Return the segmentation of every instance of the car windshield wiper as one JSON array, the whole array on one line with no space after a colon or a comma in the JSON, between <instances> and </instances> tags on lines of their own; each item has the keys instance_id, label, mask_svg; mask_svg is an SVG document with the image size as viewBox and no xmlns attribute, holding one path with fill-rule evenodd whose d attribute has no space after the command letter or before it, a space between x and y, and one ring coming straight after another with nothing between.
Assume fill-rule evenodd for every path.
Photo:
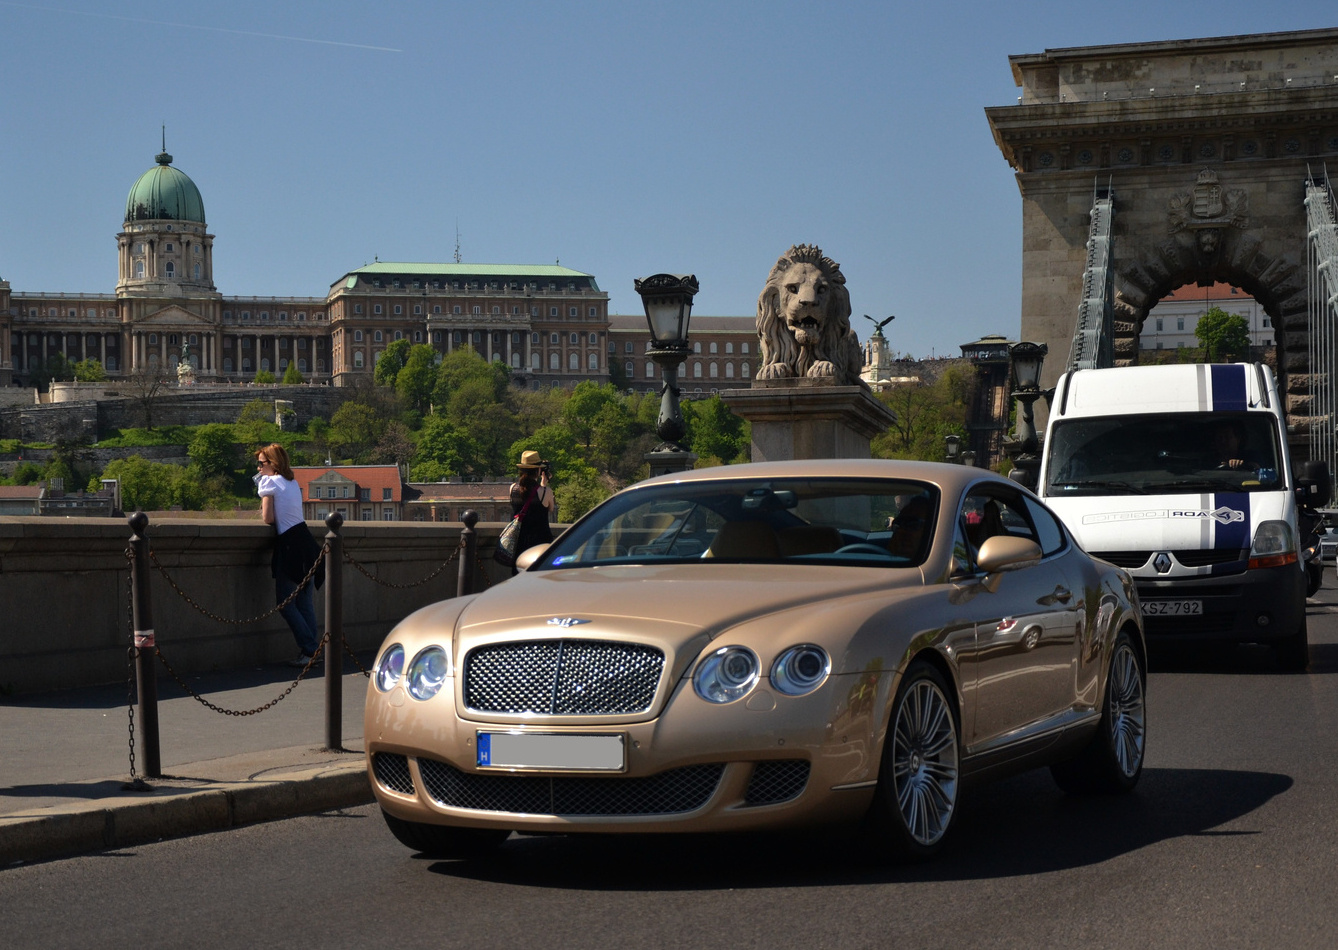
<instances>
[{"instance_id":1,"label":"car windshield wiper","mask_svg":"<svg viewBox=\"0 0 1338 950\"><path fill-rule=\"evenodd\" d=\"M1233 481L1227 479L1199 477L1181 479L1160 483L1157 487L1161 489L1168 489L1210 491L1241 491L1241 485L1239 480Z\"/></svg>"},{"instance_id":2,"label":"car windshield wiper","mask_svg":"<svg viewBox=\"0 0 1338 950\"><path fill-rule=\"evenodd\" d=\"M1062 490L1081 489L1089 489L1119 492L1133 494L1147 494L1148 492L1145 486L1122 480L1085 479L1080 481L1070 481L1057 483L1054 487Z\"/></svg>"}]
</instances>

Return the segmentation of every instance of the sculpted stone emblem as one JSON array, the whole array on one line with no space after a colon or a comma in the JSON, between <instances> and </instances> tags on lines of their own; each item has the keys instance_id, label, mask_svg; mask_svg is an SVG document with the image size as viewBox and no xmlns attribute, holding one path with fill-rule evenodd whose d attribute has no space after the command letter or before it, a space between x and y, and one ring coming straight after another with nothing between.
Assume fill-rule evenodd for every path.
<instances>
[{"instance_id":1,"label":"sculpted stone emblem","mask_svg":"<svg viewBox=\"0 0 1338 950\"><path fill-rule=\"evenodd\" d=\"M1206 254L1216 253L1221 240L1221 230L1228 227L1245 228L1248 222L1248 195L1244 189L1223 189L1213 169L1205 168L1199 172L1193 192L1174 195L1168 201L1168 230L1172 235L1187 229L1194 231L1200 250Z\"/></svg>"},{"instance_id":2,"label":"sculpted stone emblem","mask_svg":"<svg viewBox=\"0 0 1338 950\"><path fill-rule=\"evenodd\" d=\"M761 346L761 366L755 377L759 380L794 378L826 378L836 385L867 385L860 378L862 355L858 339L850 324L851 307L844 277L838 264L822 254L821 248L810 245L795 245L775 263L758 301L757 330Z\"/></svg>"}]
</instances>

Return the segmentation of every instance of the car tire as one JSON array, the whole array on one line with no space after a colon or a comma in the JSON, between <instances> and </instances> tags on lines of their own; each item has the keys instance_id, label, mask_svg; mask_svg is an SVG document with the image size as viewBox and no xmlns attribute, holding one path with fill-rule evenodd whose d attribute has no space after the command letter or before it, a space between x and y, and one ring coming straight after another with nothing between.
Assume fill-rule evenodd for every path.
<instances>
[{"instance_id":1,"label":"car tire","mask_svg":"<svg viewBox=\"0 0 1338 950\"><path fill-rule=\"evenodd\" d=\"M468 858L480 856L496 848L509 836L510 832L505 830L450 827L407 821L391 815L383 810L382 814L388 828L399 842L412 850L434 858Z\"/></svg>"},{"instance_id":2,"label":"car tire","mask_svg":"<svg viewBox=\"0 0 1338 950\"><path fill-rule=\"evenodd\" d=\"M931 857L940 849L956 816L960 783L960 733L957 712L942 674L931 664L917 660L907 668L894 700L882 754L880 773L870 817L873 830L897 858L919 860Z\"/></svg>"},{"instance_id":3,"label":"car tire","mask_svg":"<svg viewBox=\"0 0 1338 950\"><path fill-rule=\"evenodd\" d=\"M1073 795L1111 794L1131 791L1139 781L1145 756L1146 724L1146 676L1142 658L1128 633L1122 631L1115 640L1106 681L1103 709L1097 731L1089 743L1075 758L1051 766L1052 776L1062 790Z\"/></svg>"},{"instance_id":4,"label":"car tire","mask_svg":"<svg viewBox=\"0 0 1338 950\"><path fill-rule=\"evenodd\" d=\"M1286 671L1297 672L1305 672L1309 661L1308 636L1308 620L1303 616L1296 632L1289 636L1274 643L1274 652L1280 667Z\"/></svg>"}]
</instances>

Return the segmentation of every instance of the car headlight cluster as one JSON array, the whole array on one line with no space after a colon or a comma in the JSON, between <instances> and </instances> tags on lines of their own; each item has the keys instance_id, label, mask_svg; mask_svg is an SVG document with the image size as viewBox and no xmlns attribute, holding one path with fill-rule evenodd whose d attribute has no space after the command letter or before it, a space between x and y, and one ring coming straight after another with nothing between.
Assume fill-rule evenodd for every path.
<instances>
[{"instance_id":1,"label":"car headlight cluster","mask_svg":"<svg viewBox=\"0 0 1338 950\"><path fill-rule=\"evenodd\" d=\"M825 679L830 671L830 660L823 648L810 644L804 644L787 649L778 657L772 667L770 677L772 686L781 692L793 696L803 695L817 688Z\"/></svg>"},{"instance_id":2,"label":"car headlight cluster","mask_svg":"<svg viewBox=\"0 0 1338 950\"><path fill-rule=\"evenodd\" d=\"M713 703L723 704L735 701L750 692L760 679L760 664L754 652L742 646L727 646L715 650L700 661L693 676L694 689L701 698ZM772 686L788 696L801 696L818 688L830 673L831 663L827 652L816 645L802 644L787 649L778 656L772 666L770 676Z\"/></svg>"},{"instance_id":3,"label":"car headlight cluster","mask_svg":"<svg viewBox=\"0 0 1338 950\"><path fill-rule=\"evenodd\" d=\"M405 651L401 645L395 644L383 653L373 672L373 677L378 689L388 693L403 677L405 687L411 696L419 700L428 700L440 691L448 676L449 664L446 652L440 646L431 646L419 652L405 670Z\"/></svg>"}]
</instances>

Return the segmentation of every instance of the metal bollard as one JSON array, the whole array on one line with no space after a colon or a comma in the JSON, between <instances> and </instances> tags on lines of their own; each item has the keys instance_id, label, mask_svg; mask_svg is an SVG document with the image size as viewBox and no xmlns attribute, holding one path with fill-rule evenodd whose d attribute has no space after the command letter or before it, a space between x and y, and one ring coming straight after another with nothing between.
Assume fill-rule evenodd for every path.
<instances>
[{"instance_id":1,"label":"metal bollard","mask_svg":"<svg viewBox=\"0 0 1338 950\"><path fill-rule=\"evenodd\" d=\"M149 517L142 512L136 512L127 519L132 531L130 542L131 551L132 611L140 739L143 757L144 773L149 777L158 778L162 776L160 757L156 673L154 662L156 640L153 624L149 576L147 528Z\"/></svg>"},{"instance_id":2,"label":"metal bollard","mask_svg":"<svg viewBox=\"0 0 1338 950\"><path fill-rule=\"evenodd\" d=\"M342 657L344 645L343 628L342 538L339 531L344 519L337 510L324 519L329 532L324 536L328 547L325 584L325 617L327 640L325 649L326 709L326 751L342 751Z\"/></svg>"},{"instance_id":3,"label":"metal bollard","mask_svg":"<svg viewBox=\"0 0 1338 950\"><path fill-rule=\"evenodd\" d=\"M473 592L475 586L477 539L475 528L480 516L474 510L465 510L461 516L464 527L461 533L461 550L459 556L457 587L456 596L463 596Z\"/></svg>"}]
</instances>

